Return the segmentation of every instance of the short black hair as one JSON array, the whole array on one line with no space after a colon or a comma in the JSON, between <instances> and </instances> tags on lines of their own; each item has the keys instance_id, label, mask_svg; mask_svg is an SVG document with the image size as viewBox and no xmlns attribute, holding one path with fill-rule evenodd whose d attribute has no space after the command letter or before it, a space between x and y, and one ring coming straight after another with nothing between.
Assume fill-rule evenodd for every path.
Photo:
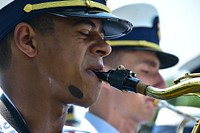
<instances>
[{"instance_id":1,"label":"short black hair","mask_svg":"<svg viewBox=\"0 0 200 133\"><path fill-rule=\"evenodd\" d=\"M35 30L39 31L41 35L42 34L43 35L51 33L54 31L54 20L52 16L53 15L47 14L42 14L44 15L40 15L27 21L24 21L27 23ZM14 30L12 30L8 35L1 40L0 41L0 71L6 70L10 65L12 56L11 46L11 42L13 38L14 34Z\"/></svg>"},{"instance_id":2,"label":"short black hair","mask_svg":"<svg viewBox=\"0 0 200 133\"><path fill-rule=\"evenodd\" d=\"M49 14L44 14L40 15L34 18L27 21L26 22L30 25L31 25L33 29L37 30L42 34L44 35L50 33L55 30L55 27L53 15Z\"/></svg>"},{"instance_id":3,"label":"short black hair","mask_svg":"<svg viewBox=\"0 0 200 133\"><path fill-rule=\"evenodd\" d=\"M3 38L4 39L0 41L0 71L4 70L9 67L11 60L11 54L12 56L11 47L11 38L12 38L14 33L12 32L14 31L10 32L7 36Z\"/></svg>"}]
</instances>

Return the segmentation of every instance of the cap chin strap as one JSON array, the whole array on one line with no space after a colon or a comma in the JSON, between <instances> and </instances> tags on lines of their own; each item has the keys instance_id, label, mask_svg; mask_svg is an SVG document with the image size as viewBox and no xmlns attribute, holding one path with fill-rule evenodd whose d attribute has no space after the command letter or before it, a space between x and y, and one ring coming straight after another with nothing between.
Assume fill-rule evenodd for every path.
<instances>
[{"instance_id":1,"label":"cap chin strap","mask_svg":"<svg viewBox=\"0 0 200 133\"><path fill-rule=\"evenodd\" d=\"M28 13L34 10L38 10L50 8L64 7L77 6L85 6L91 8L97 8L105 11L109 13L111 12L109 8L103 4L96 2L95 2L91 0L64 0L62 1L46 2L35 4L26 4L24 8L24 11Z\"/></svg>"},{"instance_id":2,"label":"cap chin strap","mask_svg":"<svg viewBox=\"0 0 200 133\"><path fill-rule=\"evenodd\" d=\"M146 47L154 49L159 51L163 51L161 49L157 44L143 40L139 40L131 41L133 40L128 41L124 40L118 40L114 41L107 41L108 44L112 46L129 46L142 47Z\"/></svg>"}]
</instances>

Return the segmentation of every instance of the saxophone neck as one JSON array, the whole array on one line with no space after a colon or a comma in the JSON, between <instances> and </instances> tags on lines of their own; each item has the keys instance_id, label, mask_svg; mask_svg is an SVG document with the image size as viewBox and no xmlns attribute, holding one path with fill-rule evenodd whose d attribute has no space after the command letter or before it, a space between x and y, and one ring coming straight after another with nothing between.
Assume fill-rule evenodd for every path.
<instances>
[{"instance_id":1,"label":"saxophone neck","mask_svg":"<svg viewBox=\"0 0 200 133\"><path fill-rule=\"evenodd\" d=\"M109 83L109 84L117 89L122 91L125 92L129 91L130 92L139 93L153 97L157 99L160 99L165 100L178 97L186 94L190 94L192 93L198 95L196 96L200 96L200 73L190 74L186 73L186 75L176 80L175 81L175 85L169 87L164 89L156 88L152 86L144 84L137 78L135 73L130 70L126 69L125 68L125 67L121 65L117 68L112 70L110 70L107 72L95 72L98 78L104 81Z\"/></svg>"}]
</instances>

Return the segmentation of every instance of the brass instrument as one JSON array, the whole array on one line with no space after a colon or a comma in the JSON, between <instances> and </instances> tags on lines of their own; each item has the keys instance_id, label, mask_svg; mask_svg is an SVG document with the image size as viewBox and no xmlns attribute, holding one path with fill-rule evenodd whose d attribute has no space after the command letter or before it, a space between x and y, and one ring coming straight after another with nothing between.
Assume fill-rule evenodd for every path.
<instances>
[{"instance_id":1,"label":"brass instrument","mask_svg":"<svg viewBox=\"0 0 200 133\"><path fill-rule=\"evenodd\" d=\"M183 121L181 121L179 125L177 127L176 133L183 133L184 128L188 121L189 122L191 120L195 122L196 122L194 129L193 127L193 132L191 133L198 133L199 130L197 126L198 126L198 122L199 118L196 117L189 114L183 112L178 109L173 105L164 100L160 100L156 99L155 98L154 103L158 108L162 108L165 107L171 110L184 117Z\"/></svg>"},{"instance_id":2,"label":"brass instrument","mask_svg":"<svg viewBox=\"0 0 200 133\"><path fill-rule=\"evenodd\" d=\"M156 98L157 99L165 100L178 97L184 95L194 95L200 97L200 73L189 74L187 73L186 72L185 76L179 78L174 81L175 85L172 86L165 89L161 89L150 86L143 83L137 78L135 73L125 68L124 66L120 65L118 68L110 70L106 72L95 72L98 78L110 84L110 85L123 92L127 92L127 91L131 92L138 93L152 97ZM196 120L196 118L195 117L196 122L192 131L192 133L198 133L198 132L200 128L200 119ZM186 115L188 117L192 119L194 119L190 116Z\"/></svg>"},{"instance_id":3,"label":"brass instrument","mask_svg":"<svg viewBox=\"0 0 200 133\"><path fill-rule=\"evenodd\" d=\"M199 97L200 97L200 73L192 74L187 74L184 76L176 80L175 81L175 85L172 86L165 89L161 89L150 86L143 83L137 78L135 73L129 70L124 68L124 66L120 65L117 69L113 70L109 70L108 72L95 72L98 78L109 83L110 85L123 92L127 92L127 91L131 92L138 93L159 99L166 100L173 98L175 98L186 94L189 95L195 95Z\"/></svg>"}]
</instances>

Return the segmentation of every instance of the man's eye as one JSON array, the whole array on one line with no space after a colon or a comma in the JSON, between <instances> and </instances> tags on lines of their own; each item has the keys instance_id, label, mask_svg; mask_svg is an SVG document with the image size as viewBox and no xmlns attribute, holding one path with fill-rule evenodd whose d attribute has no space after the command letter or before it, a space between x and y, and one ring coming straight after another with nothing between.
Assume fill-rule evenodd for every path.
<instances>
[{"instance_id":1,"label":"man's eye","mask_svg":"<svg viewBox=\"0 0 200 133\"><path fill-rule=\"evenodd\" d=\"M147 70L141 70L140 72L143 74L148 74L150 72Z\"/></svg>"},{"instance_id":2,"label":"man's eye","mask_svg":"<svg viewBox=\"0 0 200 133\"><path fill-rule=\"evenodd\" d=\"M78 32L83 35L88 37L90 33L90 31L88 30L85 30Z\"/></svg>"}]
</instances>

